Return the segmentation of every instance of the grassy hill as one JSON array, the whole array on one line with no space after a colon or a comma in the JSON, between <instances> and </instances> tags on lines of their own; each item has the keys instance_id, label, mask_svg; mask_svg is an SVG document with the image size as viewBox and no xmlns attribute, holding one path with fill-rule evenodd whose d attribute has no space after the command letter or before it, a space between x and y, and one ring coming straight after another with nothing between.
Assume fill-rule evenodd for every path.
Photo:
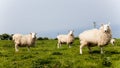
<instances>
[{"instance_id":1,"label":"grassy hill","mask_svg":"<svg viewBox=\"0 0 120 68\"><path fill-rule=\"evenodd\" d=\"M19 48L19 52L16 53L14 49L14 45L12 41L4 40L0 40L0 68L105 68L119 68L120 66L120 39L117 39L117 40L114 46L113 47L110 43L109 45L104 47L104 54L100 54L100 48L98 47L93 47L92 49L92 53L89 53L87 47L84 47L83 50L83 55L80 55L79 52L79 40L75 40L74 45L73 43L72 48L68 48L68 46L66 45L64 45L58 49L56 43L57 45L57 40L41 40L37 41L36 46L37 47L31 47L30 51L29 53L26 47L23 47Z\"/></svg>"}]
</instances>

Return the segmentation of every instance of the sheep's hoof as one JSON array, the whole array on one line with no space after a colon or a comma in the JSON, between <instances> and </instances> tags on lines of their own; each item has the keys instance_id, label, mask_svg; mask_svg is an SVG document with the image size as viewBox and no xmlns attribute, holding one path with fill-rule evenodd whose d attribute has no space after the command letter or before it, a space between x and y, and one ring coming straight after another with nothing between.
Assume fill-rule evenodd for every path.
<instances>
[{"instance_id":1,"label":"sheep's hoof","mask_svg":"<svg viewBox=\"0 0 120 68\"><path fill-rule=\"evenodd\" d=\"M19 52L17 49L15 52Z\"/></svg>"},{"instance_id":2,"label":"sheep's hoof","mask_svg":"<svg viewBox=\"0 0 120 68\"><path fill-rule=\"evenodd\" d=\"M82 55L82 53L79 54Z\"/></svg>"},{"instance_id":3,"label":"sheep's hoof","mask_svg":"<svg viewBox=\"0 0 120 68\"><path fill-rule=\"evenodd\" d=\"M102 54L104 54L103 50L101 53Z\"/></svg>"},{"instance_id":4,"label":"sheep's hoof","mask_svg":"<svg viewBox=\"0 0 120 68\"><path fill-rule=\"evenodd\" d=\"M105 54L103 52L100 54Z\"/></svg>"},{"instance_id":5,"label":"sheep's hoof","mask_svg":"<svg viewBox=\"0 0 120 68\"><path fill-rule=\"evenodd\" d=\"M19 53L19 51L15 51L15 53Z\"/></svg>"}]
</instances>

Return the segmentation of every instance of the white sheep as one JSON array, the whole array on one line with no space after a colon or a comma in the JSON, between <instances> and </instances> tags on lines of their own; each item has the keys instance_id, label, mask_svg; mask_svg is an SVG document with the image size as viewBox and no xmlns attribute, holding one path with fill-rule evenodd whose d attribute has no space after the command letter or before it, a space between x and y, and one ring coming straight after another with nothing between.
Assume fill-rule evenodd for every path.
<instances>
[{"instance_id":1,"label":"white sheep","mask_svg":"<svg viewBox=\"0 0 120 68\"><path fill-rule=\"evenodd\" d=\"M73 31L71 31L66 35L61 34L63 35L59 35L57 36L58 42L57 46L58 44L58 48L62 45L60 44L65 44L69 45L69 48L71 48L71 45L74 41L74 36Z\"/></svg>"},{"instance_id":2,"label":"white sheep","mask_svg":"<svg viewBox=\"0 0 120 68\"><path fill-rule=\"evenodd\" d=\"M91 48L89 47L95 46L99 46L101 49L101 55L103 52L102 47L106 45L110 42L112 35L111 34L111 30L109 24L105 24L105 25L102 24L100 28L101 29L94 29L85 31L79 35L80 43L81 44L80 47L80 54L82 54L82 49L84 46L88 46L89 51L91 52Z\"/></svg>"},{"instance_id":3,"label":"white sheep","mask_svg":"<svg viewBox=\"0 0 120 68\"><path fill-rule=\"evenodd\" d=\"M19 34L15 34L12 36L15 46L15 51L18 52L18 50L19 52L18 47L23 47L27 46L28 47L28 51L30 47L35 45L36 37L36 33L32 33L25 35Z\"/></svg>"},{"instance_id":4,"label":"white sheep","mask_svg":"<svg viewBox=\"0 0 120 68\"><path fill-rule=\"evenodd\" d=\"M111 44L114 45L115 41L116 40L112 38L110 41Z\"/></svg>"}]
</instances>

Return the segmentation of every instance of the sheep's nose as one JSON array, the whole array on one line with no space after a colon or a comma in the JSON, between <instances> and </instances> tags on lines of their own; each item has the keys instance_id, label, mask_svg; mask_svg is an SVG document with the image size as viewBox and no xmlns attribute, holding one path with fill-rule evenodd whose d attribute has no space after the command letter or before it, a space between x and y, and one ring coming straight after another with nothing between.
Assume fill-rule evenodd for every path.
<instances>
[{"instance_id":1,"label":"sheep's nose","mask_svg":"<svg viewBox=\"0 0 120 68\"><path fill-rule=\"evenodd\" d=\"M104 31L107 32L107 30Z\"/></svg>"}]
</instances>

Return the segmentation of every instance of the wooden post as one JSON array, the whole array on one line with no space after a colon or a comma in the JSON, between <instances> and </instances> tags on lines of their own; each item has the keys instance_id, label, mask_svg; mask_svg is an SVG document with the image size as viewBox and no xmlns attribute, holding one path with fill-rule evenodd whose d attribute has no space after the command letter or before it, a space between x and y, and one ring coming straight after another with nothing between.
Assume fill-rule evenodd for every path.
<instances>
[{"instance_id":1,"label":"wooden post","mask_svg":"<svg viewBox=\"0 0 120 68\"><path fill-rule=\"evenodd\" d=\"M96 22L93 22L94 28L96 28Z\"/></svg>"}]
</instances>

